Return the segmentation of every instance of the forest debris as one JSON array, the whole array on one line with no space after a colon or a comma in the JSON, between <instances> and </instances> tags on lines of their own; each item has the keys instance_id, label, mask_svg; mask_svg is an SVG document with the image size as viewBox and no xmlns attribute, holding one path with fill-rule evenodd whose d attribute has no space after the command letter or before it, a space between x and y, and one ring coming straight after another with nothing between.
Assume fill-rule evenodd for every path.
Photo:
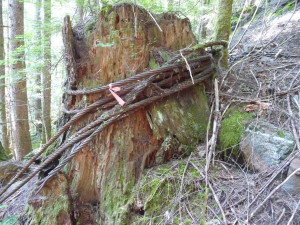
<instances>
[{"instance_id":1,"label":"forest debris","mask_svg":"<svg viewBox=\"0 0 300 225\"><path fill-rule=\"evenodd\" d=\"M296 170L291 174L282 182L272 190L268 196L255 208L250 215L250 219L253 218L253 217L258 211L274 193L280 189L288 180L298 172L300 171L300 168L299 168Z\"/></svg>"},{"instance_id":2,"label":"forest debris","mask_svg":"<svg viewBox=\"0 0 300 225\"><path fill-rule=\"evenodd\" d=\"M280 55L282 53L283 49L279 49L279 51L275 54L274 58L277 59Z\"/></svg>"},{"instance_id":3,"label":"forest debris","mask_svg":"<svg viewBox=\"0 0 300 225\"><path fill-rule=\"evenodd\" d=\"M260 102L261 101L256 101L256 102L249 104L245 106L244 107L244 111L248 112L257 111L255 110L259 111L259 112L268 110L269 106L270 108L270 103Z\"/></svg>"},{"instance_id":4,"label":"forest debris","mask_svg":"<svg viewBox=\"0 0 300 225\"><path fill-rule=\"evenodd\" d=\"M187 57L183 57L185 56L183 55L181 50L180 49L180 54L181 56L184 60L186 64L186 68L187 68L190 74L191 79L193 84L194 84L194 81L190 66L186 58Z\"/></svg>"}]
</instances>

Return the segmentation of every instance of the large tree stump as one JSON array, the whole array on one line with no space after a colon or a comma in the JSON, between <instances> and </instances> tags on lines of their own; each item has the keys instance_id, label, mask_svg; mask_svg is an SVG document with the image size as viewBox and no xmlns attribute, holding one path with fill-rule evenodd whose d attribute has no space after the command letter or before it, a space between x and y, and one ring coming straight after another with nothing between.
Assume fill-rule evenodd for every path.
<instances>
[{"instance_id":1,"label":"large tree stump","mask_svg":"<svg viewBox=\"0 0 300 225\"><path fill-rule=\"evenodd\" d=\"M51 208L56 203L50 198L61 198L54 193L62 193L62 186L68 194L68 198L63 197L66 202L62 203L65 207L60 207L61 211L51 217L36 219L34 223L47 224L53 224L59 221L78 221L82 224L115 224L126 223L126 214L129 209L129 196L143 169L163 162L193 149L198 142L204 139L209 115L209 109L204 90L205 85L201 84L160 101L138 111L108 127L101 133L71 161L64 171L66 179L58 177L63 183L58 191L49 192L52 188L57 189L54 184L60 183L54 180L48 183L41 193L48 196L48 200L38 205L45 210ZM88 23L84 28L80 26L72 27L69 17L66 17L63 31L67 65L68 78L65 87L72 90L93 88L129 77L159 64L168 53L196 43L189 21L167 13L155 16L162 32L146 10L130 4L120 4L103 11L96 21ZM64 107L68 110L75 110L93 102L109 93L108 91L103 94L91 95L64 95ZM94 112L72 127L64 136L69 136L91 121L98 115Z\"/></svg>"}]
</instances>

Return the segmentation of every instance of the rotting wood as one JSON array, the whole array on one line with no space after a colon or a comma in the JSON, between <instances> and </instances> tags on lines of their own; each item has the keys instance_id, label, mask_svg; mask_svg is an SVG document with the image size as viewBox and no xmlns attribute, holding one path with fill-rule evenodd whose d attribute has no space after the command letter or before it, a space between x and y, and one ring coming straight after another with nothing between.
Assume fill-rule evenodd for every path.
<instances>
[{"instance_id":1,"label":"rotting wood","mask_svg":"<svg viewBox=\"0 0 300 225\"><path fill-rule=\"evenodd\" d=\"M55 142L55 140L67 130L68 130L71 125L80 120L83 116L92 111L97 109L101 106L105 104L111 104L108 106L114 106L116 103L112 96L108 96L97 101L88 106L84 109L80 111L75 115L45 144L37 154L32 157L22 170L19 171L16 175L3 189L0 193L0 196L20 177L31 164L33 164L36 159L41 156L42 153L46 151L49 146ZM132 82L136 82L146 78L153 75L161 75L162 72L174 69L179 67L185 65L185 63L178 63L176 64L167 66L154 70L144 72L132 77L116 82L112 83L112 86L121 86L127 84L131 84ZM67 91L65 93L77 95L88 94L93 94L101 92L109 89L109 85L105 85L91 90ZM210 61L210 56L203 56L198 58L197 58L190 61L191 64L203 60L204 66L207 59ZM129 91L132 86L123 89L121 96ZM108 103L111 102L113 103Z\"/></svg>"},{"instance_id":2,"label":"rotting wood","mask_svg":"<svg viewBox=\"0 0 300 225\"><path fill-rule=\"evenodd\" d=\"M79 142L84 138L86 138L90 135L94 136L92 132L99 133L105 126L103 128L98 130L94 127L113 117L117 117L115 120L111 120L108 124L116 121L120 115L121 115L132 110L136 110L162 98L183 90L194 85L192 81L188 79L179 84L175 82L174 89L171 88L168 90L163 91L160 95L151 97L145 100L132 105L128 105L128 107L120 108L120 106L116 106L119 110L116 111L115 108L110 110L112 114L105 114L104 119L102 114L99 119L85 127L79 131L70 138L52 154L30 175L25 179L7 195L1 198L0 203L1 203L14 193L25 184L40 171L44 168L55 159L61 155L64 151L75 144ZM64 126L61 129L40 151L40 152L33 156L20 172L10 181L2 191L0 195L2 196L5 191L15 182L24 171L23 170L27 169L63 132L67 130L74 121L76 121L86 114L100 106L99 103L95 102L85 109L77 114ZM194 80L195 84L207 79L214 73L213 69L208 67L208 68L198 75L194 75ZM146 86L150 82L146 82L146 84L139 84L136 89L140 89L142 90L130 92L128 95L131 95L133 100ZM120 81L120 82L113 83L113 86L121 85L125 83L129 83L133 81L142 79L140 74L140 76L135 76L135 78L126 80L125 82ZM100 91L104 91L104 85L92 91L82 91L75 93L78 94L89 93L87 94L97 93ZM153 78L154 75L158 76L161 75L161 70L158 69L155 75L155 72L144 73L142 76L145 78L147 73L148 78ZM51 173L48 178L44 179L46 180L52 177L57 173ZM189 73L186 68L186 76L182 77L189 77ZM77 152L81 149L84 145L80 145L80 148L77 148ZM61 165L59 168L54 171L57 172L63 167ZM201 57L196 60L203 59L207 59L207 57ZM191 66L193 62L198 62L195 60L191 60L190 62ZM75 155L73 154L63 165ZM164 80L161 80L161 85L164 84ZM160 82L157 82L158 87ZM89 142L84 142L86 145ZM114 101L114 105L117 103ZM196 73L201 71L196 71ZM101 103L103 104L103 99Z\"/></svg>"},{"instance_id":3,"label":"rotting wood","mask_svg":"<svg viewBox=\"0 0 300 225\"><path fill-rule=\"evenodd\" d=\"M68 190L70 203L79 208L87 204L99 205L99 210L104 213L103 220L110 221L119 221L119 208L123 213L124 196L128 194L136 183L145 168L161 163L186 152L191 145L178 150L174 148L168 149L166 155L163 146L168 137L177 138L182 145L198 142L204 140L203 135L206 131L206 127L209 108L204 91L211 88L210 81L201 82L201 85L192 86L190 78L184 62L182 67L170 70L154 79L137 98L136 102L154 97L159 100L144 108L140 108L136 111L131 111L131 115L109 125L97 135L81 150L75 156L68 166L64 167L64 173L70 185ZM152 52L166 51L171 58L178 51L196 43L188 21L168 14L162 15L158 21L164 33L157 32L157 28L152 21L143 10L128 4L122 4L111 8L107 14L101 16L87 37L80 36L81 30L72 29L70 21L67 17L63 31L67 60L68 79L65 85L67 90L75 91L84 87L90 88L108 85L102 93L74 95L64 94L65 111L72 113L68 115L64 114L62 118L62 126L66 123L73 124L63 132L62 147L69 145L74 141L73 152L98 129L90 124L98 126L105 120L109 119L104 113L115 108L114 113L121 109L120 105L113 107L116 103L109 93L109 83L125 79L141 72L167 63L167 59L155 62L155 66L151 67L150 62ZM191 88L163 99L162 95L184 81L190 82ZM79 113L86 112L79 120L74 121L71 114L75 112ZM96 46L99 43L112 43L116 45L108 48ZM129 90L122 95L122 99L136 95ZM123 91L131 85L139 85L140 81L131 84L121 85ZM61 157L61 161L66 160L71 154L67 152ZM194 51L192 56L204 54L204 51ZM42 204L41 210L45 210L44 203L37 200L36 204ZM75 218L81 223L88 223L82 218ZM135 17L139 17L139 24L134 23ZM79 135L88 135L80 141ZM202 73L195 69L192 74ZM73 123L67 122L71 116ZM190 63L191 58L184 54ZM161 114L164 122L160 124ZM71 137L78 138L76 143ZM158 41L153 44L154 37ZM138 50L133 51L131 45ZM140 17L145 21L140 23ZM85 111L87 106L91 111ZM50 207L56 203L50 202ZM86 129L90 125L91 130ZM84 213L79 210L79 214Z\"/></svg>"}]
</instances>

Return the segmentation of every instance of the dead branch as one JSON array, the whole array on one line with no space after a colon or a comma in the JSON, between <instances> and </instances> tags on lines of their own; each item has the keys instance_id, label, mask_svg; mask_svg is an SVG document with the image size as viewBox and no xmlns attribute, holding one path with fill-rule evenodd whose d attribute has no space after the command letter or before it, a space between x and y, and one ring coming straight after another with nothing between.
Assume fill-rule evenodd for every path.
<instances>
[{"instance_id":1,"label":"dead branch","mask_svg":"<svg viewBox=\"0 0 300 225\"><path fill-rule=\"evenodd\" d=\"M300 168L297 169L292 173L282 182L275 188L274 188L266 198L254 209L250 215L249 219L253 218L253 217L269 198L278 190L294 175L298 172L300 171Z\"/></svg>"},{"instance_id":2,"label":"dead branch","mask_svg":"<svg viewBox=\"0 0 300 225\"><path fill-rule=\"evenodd\" d=\"M226 217L223 209L217 196L215 193L215 192L211 184L209 183L208 183L210 190L211 190L215 200L221 212L224 224L226 225L227 223Z\"/></svg>"}]
</instances>

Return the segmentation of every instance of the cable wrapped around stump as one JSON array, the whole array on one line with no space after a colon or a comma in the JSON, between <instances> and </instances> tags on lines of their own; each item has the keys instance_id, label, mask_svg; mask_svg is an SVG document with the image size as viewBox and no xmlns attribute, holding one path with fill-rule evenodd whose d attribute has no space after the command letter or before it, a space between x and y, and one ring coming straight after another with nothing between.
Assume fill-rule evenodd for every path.
<instances>
[{"instance_id":1,"label":"cable wrapped around stump","mask_svg":"<svg viewBox=\"0 0 300 225\"><path fill-rule=\"evenodd\" d=\"M215 69L211 55L206 55L188 60L189 71L185 62L176 63L171 65L168 64L157 69L143 72L134 76L116 82L111 84L112 87L121 87L121 91L117 93L125 100L125 105L121 107L111 94L102 98L83 109L68 110L64 108L64 112L68 114L74 114L72 118L64 125L60 128L56 134L42 147L40 151L29 160L22 170L18 172L0 192L0 204L12 195L38 173L55 159L61 156L63 152L69 149L73 146L72 150L68 156L53 170L44 179L40 181L38 191L42 188L44 184L66 165L76 154L92 140L95 136L109 125L133 113L142 108L171 95L191 87L209 78L215 73ZM70 126L79 121L82 117L89 113L97 113L98 117L92 122L82 128L70 137L62 144L40 165L19 184L7 194L3 196L6 191L47 148L61 135L70 128ZM97 94L109 90L109 85L105 85L89 90L67 90L65 93L69 95L88 95ZM193 74L194 85L193 84L189 73Z\"/></svg>"}]
</instances>

